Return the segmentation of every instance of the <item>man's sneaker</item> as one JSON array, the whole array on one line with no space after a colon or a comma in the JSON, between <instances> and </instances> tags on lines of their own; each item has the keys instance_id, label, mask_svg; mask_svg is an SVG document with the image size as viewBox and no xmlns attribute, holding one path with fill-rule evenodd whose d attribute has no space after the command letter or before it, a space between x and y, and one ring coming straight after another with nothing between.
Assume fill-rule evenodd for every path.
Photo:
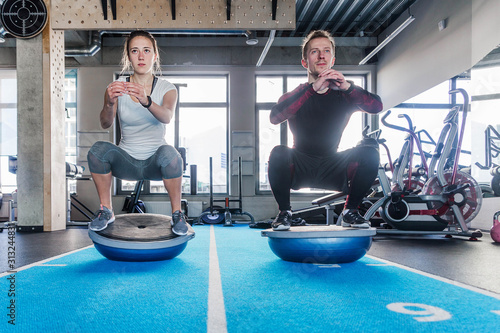
<instances>
[{"instance_id":1,"label":"man's sneaker","mask_svg":"<svg viewBox=\"0 0 500 333\"><path fill-rule=\"evenodd\" d=\"M172 215L171 224L173 233L179 236L187 235L188 231L188 227L185 216L181 211L177 210Z\"/></svg>"},{"instance_id":2,"label":"man's sneaker","mask_svg":"<svg viewBox=\"0 0 500 333\"><path fill-rule=\"evenodd\" d=\"M291 219L292 215L290 211L281 211L274 220L271 225L273 230L278 231L282 231L289 230L291 225Z\"/></svg>"},{"instance_id":3,"label":"man's sneaker","mask_svg":"<svg viewBox=\"0 0 500 333\"><path fill-rule=\"evenodd\" d=\"M364 228L370 228L370 226L369 222L364 219L359 213L357 210L353 209L347 209L343 211L342 216L342 225L343 227Z\"/></svg>"},{"instance_id":4,"label":"man's sneaker","mask_svg":"<svg viewBox=\"0 0 500 333\"><path fill-rule=\"evenodd\" d=\"M100 231L105 229L108 225L109 224L114 222L115 218L113 212L108 209L108 208L101 205L99 210L95 213L95 215L93 219L89 224L89 229L93 231Z\"/></svg>"}]
</instances>

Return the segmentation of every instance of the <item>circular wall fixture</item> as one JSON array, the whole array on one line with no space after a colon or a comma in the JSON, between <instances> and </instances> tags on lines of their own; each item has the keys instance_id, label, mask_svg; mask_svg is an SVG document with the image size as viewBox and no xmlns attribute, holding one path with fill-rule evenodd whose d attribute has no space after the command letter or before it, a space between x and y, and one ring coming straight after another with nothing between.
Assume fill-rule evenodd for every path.
<instances>
[{"instance_id":1,"label":"circular wall fixture","mask_svg":"<svg viewBox=\"0 0 500 333\"><path fill-rule=\"evenodd\" d=\"M2 25L7 32L18 38L30 38L39 34L44 28L47 23L47 9L43 0L4 0L0 10L0 17Z\"/></svg>"}]
</instances>

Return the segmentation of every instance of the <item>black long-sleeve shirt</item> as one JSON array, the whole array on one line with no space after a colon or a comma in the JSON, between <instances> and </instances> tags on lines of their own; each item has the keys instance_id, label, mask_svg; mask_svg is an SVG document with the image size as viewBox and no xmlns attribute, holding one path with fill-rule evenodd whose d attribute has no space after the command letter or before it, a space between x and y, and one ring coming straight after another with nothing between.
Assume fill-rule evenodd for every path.
<instances>
[{"instance_id":1,"label":"black long-sleeve shirt","mask_svg":"<svg viewBox=\"0 0 500 333\"><path fill-rule=\"evenodd\" d=\"M284 94L272 108L270 118L271 123L276 124L288 120L294 139L294 147L303 152L314 155L322 155L336 153L344 130L352 114L356 111L362 111L373 114L382 111L383 105L379 96L369 92L351 83L351 87L346 91L328 89L323 95L315 92L311 84L307 83L302 84L292 91Z\"/></svg>"}]
</instances>

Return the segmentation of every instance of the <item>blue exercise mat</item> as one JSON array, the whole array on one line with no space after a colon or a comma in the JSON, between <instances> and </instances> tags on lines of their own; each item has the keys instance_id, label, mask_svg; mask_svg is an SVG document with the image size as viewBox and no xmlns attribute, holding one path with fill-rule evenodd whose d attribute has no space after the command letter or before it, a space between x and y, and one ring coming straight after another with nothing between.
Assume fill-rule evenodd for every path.
<instances>
[{"instance_id":1,"label":"blue exercise mat","mask_svg":"<svg viewBox=\"0 0 500 333\"><path fill-rule=\"evenodd\" d=\"M497 332L500 322L500 302L498 295L423 274L368 256L350 264L330 265L301 264L283 261L274 255L259 230L240 225L231 228L213 226L195 226L196 236L179 256L171 260L154 262L116 262L104 258L92 247L50 260L19 271L9 280L10 274L2 274L0 284L0 304L4 312L0 326L0 332L205 332L211 317L224 318L215 332ZM9 304L15 300L15 326L9 323ZM216 242L216 261L210 248L210 233ZM221 295L210 292L221 284ZM15 297L8 296L13 280ZM209 281L209 276L220 276L218 280ZM209 301L209 295L216 295L219 299ZM209 304L219 304L210 311Z\"/></svg>"},{"instance_id":2,"label":"blue exercise mat","mask_svg":"<svg viewBox=\"0 0 500 333\"><path fill-rule=\"evenodd\" d=\"M286 262L275 256L267 245L267 238L261 237L259 229L240 232L219 227L216 231L216 238L227 319L228 332L494 332L500 329L500 299L490 296L407 270L366 256L354 263L335 265L321 265Z\"/></svg>"},{"instance_id":3,"label":"blue exercise mat","mask_svg":"<svg viewBox=\"0 0 500 333\"><path fill-rule=\"evenodd\" d=\"M209 236L208 229L200 228L193 239L181 255L170 260L150 262L119 262L106 259L92 247L18 272L15 276L15 298L7 298L8 275L2 277L0 287L1 292L0 303L6 314L10 299L15 299L16 309L15 327L8 323L8 317L3 314L0 326L0 332L175 332L202 331L206 329L208 270L208 256Z\"/></svg>"}]
</instances>

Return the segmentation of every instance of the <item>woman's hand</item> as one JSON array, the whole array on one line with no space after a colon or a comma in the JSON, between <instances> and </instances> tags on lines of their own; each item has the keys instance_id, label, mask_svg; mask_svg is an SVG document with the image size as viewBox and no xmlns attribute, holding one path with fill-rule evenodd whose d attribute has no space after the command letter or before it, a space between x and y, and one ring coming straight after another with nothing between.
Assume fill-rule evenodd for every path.
<instances>
[{"instance_id":1,"label":"woman's hand","mask_svg":"<svg viewBox=\"0 0 500 333\"><path fill-rule=\"evenodd\" d=\"M124 82L125 84L125 88L128 94L132 97L136 99L143 105L147 105L148 104L148 100L146 91L144 87L140 84L133 82Z\"/></svg>"},{"instance_id":2,"label":"woman's hand","mask_svg":"<svg viewBox=\"0 0 500 333\"><path fill-rule=\"evenodd\" d=\"M124 95L122 94L127 94L125 83L126 82L117 81L113 81L115 82L110 83L107 88L106 91L107 103L110 107L117 103L116 102L118 97Z\"/></svg>"}]
</instances>

